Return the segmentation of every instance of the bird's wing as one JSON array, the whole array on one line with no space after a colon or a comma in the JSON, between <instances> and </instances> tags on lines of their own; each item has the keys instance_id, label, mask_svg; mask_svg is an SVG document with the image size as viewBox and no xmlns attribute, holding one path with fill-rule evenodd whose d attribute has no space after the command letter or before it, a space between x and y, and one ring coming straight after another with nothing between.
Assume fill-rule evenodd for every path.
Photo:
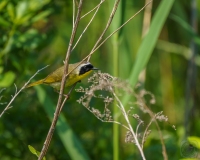
<instances>
[{"instance_id":1,"label":"bird's wing","mask_svg":"<svg viewBox=\"0 0 200 160\"><path fill-rule=\"evenodd\" d=\"M43 83L47 83L47 84L55 82L60 82L62 79L63 72L64 66L63 66L59 68L50 74L44 79Z\"/></svg>"},{"instance_id":2,"label":"bird's wing","mask_svg":"<svg viewBox=\"0 0 200 160\"><path fill-rule=\"evenodd\" d=\"M64 70L64 66L63 66L59 68L50 74L44 79L43 83L49 84L55 82L61 82ZM72 66L76 66L80 63L79 62L74 64L73 65L69 64L68 69L69 72L73 69ZM72 76L72 74L68 75L71 76Z\"/></svg>"}]
</instances>

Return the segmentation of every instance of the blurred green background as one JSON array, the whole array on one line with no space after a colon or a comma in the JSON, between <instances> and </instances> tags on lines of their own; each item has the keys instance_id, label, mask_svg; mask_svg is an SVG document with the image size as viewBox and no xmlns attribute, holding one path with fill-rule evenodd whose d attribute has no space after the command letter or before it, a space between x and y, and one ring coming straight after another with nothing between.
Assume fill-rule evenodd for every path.
<instances>
[{"instance_id":1,"label":"blurred green background","mask_svg":"<svg viewBox=\"0 0 200 160\"><path fill-rule=\"evenodd\" d=\"M152 4L152 9L146 11L151 19L144 20L144 10L118 32L93 54L90 62L102 71L129 81L134 86L138 79L138 75L142 69L147 68L141 79L144 88L152 93L156 99L156 104L149 106L154 113L161 111L169 118L169 123L159 123L167 149L168 159L173 160L185 158L181 151L182 144L187 141L187 136L200 136L200 124L199 111L200 91L199 87L200 82L199 71L200 61L199 54L200 36L195 30L199 30L199 21L200 1L190 0L155 0ZM14 83L19 88L23 86L34 73L45 66L51 65L39 73L33 80L37 80L44 77L63 64L69 41L72 28L72 12L73 5L72 0L0 0L0 88L7 88L0 93L0 111L3 110L15 92ZM108 123L102 123L76 101L82 94L73 91L70 99L65 105L46 157L48 160L85 159L99 160L122 159L126 160L133 159L142 159L135 145L125 143L125 128ZM26 89L16 98L11 108L0 118L0 160L37 159L28 149L28 144L40 151L50 126L56 104L59 95L50 87L43 85L42 86ZM113 2L106 0L100 8L94 20L71 55L69 63L74 63L83 59L91 50L105 26L110 14ZM120 4L112 25L106 33L108 35L144 6L145 1L129 0L123 0ZM144 152L147 159L158 160L163 159L162 150L156 127L153 123L151 127L152 132L144 147ZM75 42L93 15L94 11L80 21ZM101 1L94 1L84 0L82 15L86 13L97 5ZM137 110L136 111L147 124L150 118L148 114L144 114ZM148 20L152 21L152 25L149 30L149 34L144 38L145 31L149 28ZM81 86L88 87L87 79L75 87ZM123 99L126 105L128 96ZM197 2L192 9L192 2ZM171 125L175 125L177 130L173 129ZM148 28L143 28L146 23ZM192 20L195 25L191 25Z\"/></svg>"}]
</instances>

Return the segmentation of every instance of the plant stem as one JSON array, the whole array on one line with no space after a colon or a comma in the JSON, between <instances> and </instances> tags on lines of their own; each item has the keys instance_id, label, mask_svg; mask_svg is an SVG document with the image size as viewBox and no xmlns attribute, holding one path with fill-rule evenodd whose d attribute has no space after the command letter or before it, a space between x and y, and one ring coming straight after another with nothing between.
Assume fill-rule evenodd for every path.
<instances>
[{"instance_id":1,"label":"plant stem","mask_svg":"<svg viewBox=\"0 0 200 160\"><path fill-rule=\"evenodd\" d=\"M135 143L139 150L143 160L146 160L144 153L140 144L134 131L133 130L133 129L131 125L127 114L125 110L123 105L113 90L113 95L118 103L118 104L121 108L125 119L128 125L133 137L134 137Z\"/></svg>"}]
</instances>

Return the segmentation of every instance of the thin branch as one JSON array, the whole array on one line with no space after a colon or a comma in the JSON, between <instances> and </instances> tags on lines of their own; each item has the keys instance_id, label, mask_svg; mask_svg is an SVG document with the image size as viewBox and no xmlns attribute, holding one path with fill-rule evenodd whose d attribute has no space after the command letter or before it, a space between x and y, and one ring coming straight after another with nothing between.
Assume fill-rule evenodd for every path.
<instances>
[{"instance_id":1,"label":"thin branch","mask_svg":"<svg viewBox=\"0 0 200 160\"><path fill-rule=\"evenodd\" d=\"M144 153L139 142L135 133L136 132L134 132L129 120L123 105L117 96L114 92L113 93L112 91L113 95L120 106L122 108L124 113L124 117L128 125L133 137L134 137L134 138L136 145L138 148L143 159L144 160L146 160Z\"/></svg>"},{"instance_id":2,"label":"thin branch","mask_svg":"<svg viewBox=\"0 0 200 160\"><path fill-rule=\"evenodd\" d=\"M55 113L54 112L54 117L52 121L51 126L48 133L42 149L40 156L39 155L38 160L42 160L44 156L45 156L50 144L55 128L60 112L60 110L63 104L62 99L62 93L63 95L66 79L68 75L68 63L72 47L72 45L74 41L75 36L78 26L80 19L81 12L82 10L83 0L80 0L79 4L76 18L74 26L72 30L72 32L69 43L68 48L66 55L64 69L64 73L62 78L60 91L58 100Z\"/></svg>"},{"instance_id":3,"label":"thin branch","mask_svg":"<svg viewBox=\"0 0 200 160\"><path fill-rule=\"evenodd\" d=\"M157 120L155 120L155 123L157 127L159 134L161 142L162 148L162 152L164 159L164 160L168 160L168 158L166 148L164 142L164 141L160 127L158 124Z\"/></svg>"},{"instance_id":4,"label":"thin branch","mask_svg":"<svg viewBox=\"0 0 200 160\"><path fill-rule=\"evenodd\" d=\"M128 130L130 131L130 129L125 125L119 122L110 120L111 121L106 121L102 119L93 113L93 111L88 107L84 107L90 112L98 119L102 122L105 122L114 123L118 124L122 126Z\"/></svg>"},{"instance_id":5,"label":"thin branch","mask_svg":"<svg viewBox=\"0 0 200 160\"><path fill-rule=\"evenodd\" d=\"M0 115L0 119L4 113L9 109L12 108L10 106L15 99L24 88L25 90L25 88L34 77L42 70L48 67L50 65L48 65L46 66L41 69L40 69L28 80L18 92L17 91L17 87L14 83L16 90L14 96L12 96L12 98L8 104L5 108Z\"/></svg>"},{"instance_id":6,"label":"thin branch","mask_svg":"<svg viewBox=\"0 0 200 160\"><path fill-rule=\"evenodd\" d=\"M0 95L5 89L6 91L6 88L2 88L0 91Z\"/></svg>"},{"instance_id":7,"label":"thin branch","mask_svg":"<svg viewBox=\"0 0 200 160\"><path fill-rule=\"evenodd\" d=\"M72 51L73 51L82 37L83 35L86 31L91 23L95 17L100 7L103 2L104 1L106 0L101 0L101 2L98 6L94 14L89 22L79 37L77 41L72 49Z\"/></svg>"},{"instance_id":8,"label":"thin branch","mask_svg":"<svg viewBox=\"0 0 200 160\"><path fill-rule=\"evenodd\" d=\"M124 114L123 109L120 107L121 106L117 104L117 106L121 111L124 116Z\"/></svg>"},{"instance_id":9,"label":"thin branch","mask_svg":"<svg viewBox=\"0 0 200 160\"><path fill-rule=\"evenodd\" d=\"M75 0L73 0L73 27L74 29L75 19Z\"/></svg>"},{"instance_id":10,"label":"thin branch","mask_svg":"<svg viewBox=\"0 0 200 160\"><path fill-rule=\"evenodd\" d=\"M101 1L98 5L88 12L81 17L81 19L88 15L89 14L97 8L101 7L99 6L106 0L101 0Z\"/></svg>"},{"instance_id":11,"label":"thin branch","mask_svg":"<svg viewBox=\"0 0 200 160\"><path fill-rule=\"evenodd\" d=\"M94 51L97 46L101 40L102 40L103 36L108 29L113 19L119 4L120 0L115 0L115 5L114 3L113 9L111 13L105 28L97 41L94 46L92 50L91 51L91 52ZM91 56L89 56L87 60L88 62L90 60Z\"/></svg>"},{"instance_id":12,"label":"thin branch","mask_svg":"<svg viewBox=\"0 0 200 160\"><path fill-rule=\"evenodd\" d=\"M60 114L65 103L67 99L69 99L71 93L74 89L77 83L76 81L75 85L74 83L67 95L63 95L66 97L65 98L60 108L60 113L58 114Z\"/></svg>"},{"instance_id":13,"label":"thin branch","mask_svg":"<svg viewBox=\"0 0 200 160\"><path fill-rule=\"evenodd\" d=\"M154 120L156 121L154 121L158 130L159 135L162 147L162 152L164 160L168 160L168 158L166 148L164 142L164 141L161 130L156 119ZM154 115L155 116L153 112L145 105L143 105L151 117L153 119L154 119Z\"/></svg>"},{"instance_id":14,"label":"thin branch","mask_svg":"<svg viewBox=\"0 0 200 160\"><path fill-rule=\"evenodd\" d=\"M131 17L123 24L118 28L114 31L106 38L93 50L89 53L92 54L104 44L109 38L123 27L137 15L143 10L144 10L144 8L148 6L152 1L153 0L149 1L147 4L143 5L145 6L143 7L136 13Z\"/></svg>"},{"instance_id":15,"label":"thin branch","mask_svg":"<svg viewBox=\"0 0 200 160\"><path fill-rule=\"evenodd\" d=\"M138 131L140 126L143 122L144 121L139 121L139 123L136 128L136 137L138 137ZM144 148L142 146L141 144L141 148Z\"/></svg>"},{"instance_id":16,"label":"thin branch","mask_svg":"<svg viewBox=\"0 0 200 160\"><path fill-rule=\"evenodd\" d=\"M143 148L145 140L146 135L149 128L153 121L154 119L155 121L155 116L152 118L151 119L146 128L144 132L144 134L142 140L141 147Z\"/></svg>"}]
</instances>

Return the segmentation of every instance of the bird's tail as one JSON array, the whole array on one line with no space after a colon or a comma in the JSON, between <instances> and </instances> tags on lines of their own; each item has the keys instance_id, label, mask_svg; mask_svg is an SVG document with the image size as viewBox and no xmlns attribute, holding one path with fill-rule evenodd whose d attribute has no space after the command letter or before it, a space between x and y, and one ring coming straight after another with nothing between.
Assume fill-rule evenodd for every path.
<instances>
[{"instance_id":1,"label":"bird's tail","mask_svg":"<svg viewBox=\"0 0 200 160\"><path fill-rule=\"evenodd\" d=\"M27 88L38 85L43 84L44 80L45 79L41 79L41 80L31 83L25 87Z\"/></svg>"}]
</instances>

